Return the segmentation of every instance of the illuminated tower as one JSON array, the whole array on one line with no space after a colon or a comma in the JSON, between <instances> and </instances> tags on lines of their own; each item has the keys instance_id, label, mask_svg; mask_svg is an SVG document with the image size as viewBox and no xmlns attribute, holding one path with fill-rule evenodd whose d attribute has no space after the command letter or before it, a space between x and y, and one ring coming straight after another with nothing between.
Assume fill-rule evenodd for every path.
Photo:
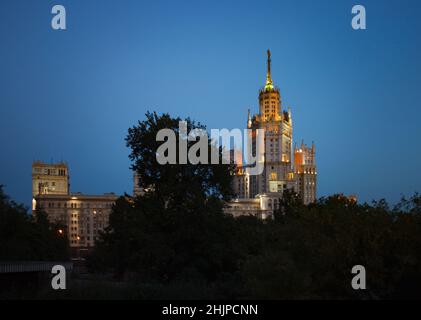
<instances>
[{"instance_id":1,"label":"illuminated tower","mask_svg":"<svg viewBox=\"0 0 421 320\"><path fill-rule=\"evenodd\" d=\"M44 163L40 161L34 161L32 165L32 196L34 200L37 195L69 195L69 170L67 164L63 162L58 163L54 164L50 164ZM33 211L35 208L35 202L33 199Z\"/></svg>"},{"instance_id":2,"label":"illuminated tower","mask_svg":"<svg viewBox=\"0 0 421 320\"><path fill-rule=\"evenodd\" d=\"M265 161L264 170L261 175L250 177L251 184L250 189L251 196L266 194L270 197L278 199L285 188L294 188L295 186L291 161L292 143L292 122L291 111L282 111L282 102L279 88L274 86L271 73L271 54L269 50L267 52L267 70L265 86L259 92L259 113L252 118L251 125L247 125L253 129L265 129L265 135L264 141L265 145ZM256 150L256 144L255 137L253 134L252 141L253 154Z\"/></svg>"},{"instance_id":3,"label":"illuminated tower","mask_svg":"<svg viewBox=\"0 0 421 320\"><path fill-rule=\"evenodd\" d=\"M63 162L55 164L47 164L39 161L35 161L32 165L32 193L33 197L39 195L46 194L69 195L69 172L67 164Z\"/></svg>"},{"instance_id":4,"label":"illuminated tower","mask_svg":"<svg viewBox=\"0 0 421 320\"><path fill-rule=\"evenodd\" d=\"M300 195L304 203L304 204L308 204L316 200L317 182L317 173L315 159L315 147L314 142L310 148L302 142L299 148L295 145L294 151L295 173L296 178L297 182L297 191Z\"/></svg>"},{"instance_id":5,"label":"illuminated tower","mask_svg":"<svg viewBox=\"0 0 421 320\"><path fill-rule=\"evenodd\" d=\"M247 128L251 130L248 135L253 155L256 155L256 129L265 129L264 140L264 168L261 175L249 175L245 168L251 164L238 165L233 180L233 185L237 198L230 202L226 211L236 216L246 214L251 214L264 218L271 216L277 207L285 189L292 189L300 195L304 203L308 204L316 200L316 176L315 151L314 143L311 149L302 143L301 147L294 150L294 159L292 152L292 113L290 108L283 110L282 101L279 88L274 85L271 72L271 52L267 50L267 69L265 86L259 91L259 113L252 117L248 110L247 123Z\"/></svg>"},{"instance_id":6,"label":"illuminated tower","mask_svg":"<svg viewBox=\"0 0 421 320\"><path fill-rule=\"evenodd\" d=\"M281 107L281 99L279 89L280 88L274 87L273 82L271 76L271 54L269 49L267 52L267 69L266 82L264 87L260 90L259 95L259 108L260 114L259 114L261 121L279 120Z\"/></svg>"}]
</instances>

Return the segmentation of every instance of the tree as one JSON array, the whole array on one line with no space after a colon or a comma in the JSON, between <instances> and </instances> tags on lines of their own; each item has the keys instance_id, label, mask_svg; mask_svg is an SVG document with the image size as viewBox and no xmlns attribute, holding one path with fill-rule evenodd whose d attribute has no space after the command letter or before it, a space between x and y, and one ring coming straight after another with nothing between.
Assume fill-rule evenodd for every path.
<instances>
[{"instance_id":1,"label":"tree","mask_svg":"<svg viewBox=\"0 0 421 320\"><path fill-rule=\"evenodd\" d=\"M302 200L299 194L292 189L284 189L282 196L279 200L279 205L277 209L275 209L274 216L277 221L283 221L284 216L286 215L290 217L296 215L300 210L303 207Z\"/></svg>"},{"instance_id":2,"label":"tree","mask_svg":"<svg viewBox=\"0 0 421 320\"><path fill-rule=\"evenodd\" d=\"M218 164L211 164L211 153L215 149L208 138L208 159L207 163L192 164L187 158L187 164L171 164L161 165L156 161L157 151L162 142L156 141L157 133L162 129L169 129L176 133L176 144L175 149L178 159L180 159L180 139L186 138L179 129L180 118L173 118L166 114L159 116L155 113L148 112L144 121L129 129L126 139L127 146L131 148L130 158L133 162L132 169L136 171L139 175L142 186L145 192L153 192L157 200L167 207L179 207L181 203L183 209L196 209L197 205L203 205L205 201L215 198L223 200L227 200L233 195L231 183L231 174L234 168L230 165ZM183 121L187 122L187 133L194 129L206 130L206 127L187 118ZM191 148L195 141L187 141L187 149ZM220 159L222 158L222 148L218 152Z\"/></svg>"},{"instance_id":3,"label":"tree","mask_svg":"<svg viewBox=\"0 0 421 320\"><path fill-rule=\"evenodd\" d=\"M58 226L49 223L46 214L39 210L36 215L31 216L27 213L27 209L22 205L17 204L4 194L2 186L0 186L0 260L66 260L69 258L68 251L68 242L65 234L58 233Z\"/></svg>"},{"instance_id":4,"label":"tree","mask_svg":"<svg viewBox=\"0 0 421 320\"><path fill-rule=\"evenodd\" d=\"M341 195L325 197L309 205L304 205L298 195L291 190L285 190L274 220L264 221L251 217L234 218L223 213L224 201L231 197L231 168L227 165L188 164L182 165L159 165L156 160L156 151L159 145L155 138L159 129L170 128L177 132L179 118L148 113L145 121L130 129L126 141L131 150L132 168L138 172L145 192L135 198L125 196L118 199L110 216L110 225L99 241L90 260L91 268L98 270L102 268L115 272L116 276L140 280L141 284L152 283L167 292L159 297L172 298L185 297L184 287L193 291L196 298L205 297L221 298L300 299L312 298L361 299L419 296L419 290L408 289L408 284L419 284L421 271L421 216L419 212L419 195L404 200L392 211L385 200L361 205ZM367 290L357 291L351 288L352 268L356 265L364 265L368 274ZM187 119L189 130L198 125ZM179 140L175 144L178 151Z\"/></svg>"},{"instance_id":5,"label":"tree","mask_svg":"<svg viewBox=\"0 0 421 320\"><path fill-rule=\"evenodd\" d=\"M168 164L162 165L157 162L156 153L160 143L155 140L160 129L170 129L177 133L177 155L180 141L179 130L179 118L172 118L167 114L159 116L155 113L147 113L145 121L139 122L137 126L129 129L126 140L127 146L131 148L130 158L133 162L132 169L138 172L144 190L143 194L135 198L125 196L118 199L110 216L109 227L102 237L89 261L90 267L97 270L108 266L118 276L130 275L142 280L159 282L184 281L209 282L237 269L237 264L233 227L233 218L223 213L224 202L232 196L231 181L232 166L225 164L210 164L210 160L206 163L193 164L188 160L187 164ZM197 128L205 129L204 126L189 119L185 119L188 131ZM214 147L208 138L207 145L209 158ZM188 141L188 149L196 142ZM222 158L222 148L217 151Z\"/></svg>"}]
</instances>

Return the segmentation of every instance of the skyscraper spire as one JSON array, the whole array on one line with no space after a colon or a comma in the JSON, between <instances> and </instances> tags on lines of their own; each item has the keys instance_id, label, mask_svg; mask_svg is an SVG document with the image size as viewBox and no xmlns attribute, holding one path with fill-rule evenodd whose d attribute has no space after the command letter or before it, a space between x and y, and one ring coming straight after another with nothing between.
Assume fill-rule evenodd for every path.
<instances>
[{"instance_id":1,"label":"skyscraper spire","mask_svg":"<svg viewBox=\"0 0 421 320\"><path fill-rule=\"evenodd\" d=\"M269 49L267 51L267 75L266 80L265 89L273 89L273 84L271 76L271 53Z\"/></svg>"}]
</instances>

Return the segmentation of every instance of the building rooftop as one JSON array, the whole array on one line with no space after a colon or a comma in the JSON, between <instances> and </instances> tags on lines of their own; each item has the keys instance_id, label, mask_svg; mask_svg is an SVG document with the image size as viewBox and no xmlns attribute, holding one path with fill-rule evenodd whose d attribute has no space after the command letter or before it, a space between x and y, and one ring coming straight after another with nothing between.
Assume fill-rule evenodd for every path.
<instances>
[{"instance_id":1,"label":"building rooftop","mask_svg":"<svg viewBox=\"0 0 421 320\"><path fill-rule=\"evenodd\" d=\"M115 200L119 197L114 193L105 193L101 195L88 195L80 193L72 193L70 194L66 194L62 195L58 194L44 194L38 195L34 198L39 199L47 199L66 200Z\"/></svg>"},{"instance_id":2,"label":"building rooftop","mask_svg":"<svg viewBox=\"0 0 421 320\"><path fill-rule=\"evenodd\" d=\"M32 162L32 167L52 167L50 166L56 167L60 167L67 168L67 163L62 161L55 163L48 163L41 161L37 160Z\"/></svg>"}]
</instances>

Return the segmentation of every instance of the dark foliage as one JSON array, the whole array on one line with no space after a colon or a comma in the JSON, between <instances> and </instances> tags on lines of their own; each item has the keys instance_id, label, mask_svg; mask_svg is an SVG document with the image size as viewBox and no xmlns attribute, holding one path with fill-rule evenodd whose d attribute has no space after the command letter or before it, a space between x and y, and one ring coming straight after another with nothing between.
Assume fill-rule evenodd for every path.
<instances>
[{"instance_id":1,"label":"dark foliage","mask_svg":"<svg viewBox=\"0 0 421 320\"><path fill-rule=\"evenodd\" d=\"M421 298L421 231L420 196L416 194L411 199L404 199L391 211L384 200L368 205L360 205L340 195L323 198L305 207L298 196L289 190L285 192L274 220L262 221L252 217L234 218L223 213L223 199L229 197L229 167L195 169L193 165L160 167L154 160L156 147L155 134L160 127L175 127L179 123L167 115L148 114L146 120L130 130L127 141L132 150L131 158L143 181L153 188L138 198L122 197L117 201L110 218L110 225L89 260L90 270L111 272L120 279L130 279L132 283L159 288L160 295L148 298L191 298L193 291L196 298L316 299L354 299ZM353 276L351 270L354 265L363 265L367 272L367 290L352 290L351 283Z\"/></svg>"},{"instance_id":2,"label":"dark foliage","mask_svg":"<svg viewBox=\"0 0 421 320\"><path fill-rule=\"evenodd\" d=\"M34 216L28 215L27 210L24 206L19 205L12 201L4 194L2 186L0 186L0 260L4 261L31 260L37 261L46 260L66 260L69 258L68 251L68 242L65 234L59 234L58 230L63 228L57 225L53 225L48 222L47 215L39 209Z\"/></svg>"}]
</instances>

